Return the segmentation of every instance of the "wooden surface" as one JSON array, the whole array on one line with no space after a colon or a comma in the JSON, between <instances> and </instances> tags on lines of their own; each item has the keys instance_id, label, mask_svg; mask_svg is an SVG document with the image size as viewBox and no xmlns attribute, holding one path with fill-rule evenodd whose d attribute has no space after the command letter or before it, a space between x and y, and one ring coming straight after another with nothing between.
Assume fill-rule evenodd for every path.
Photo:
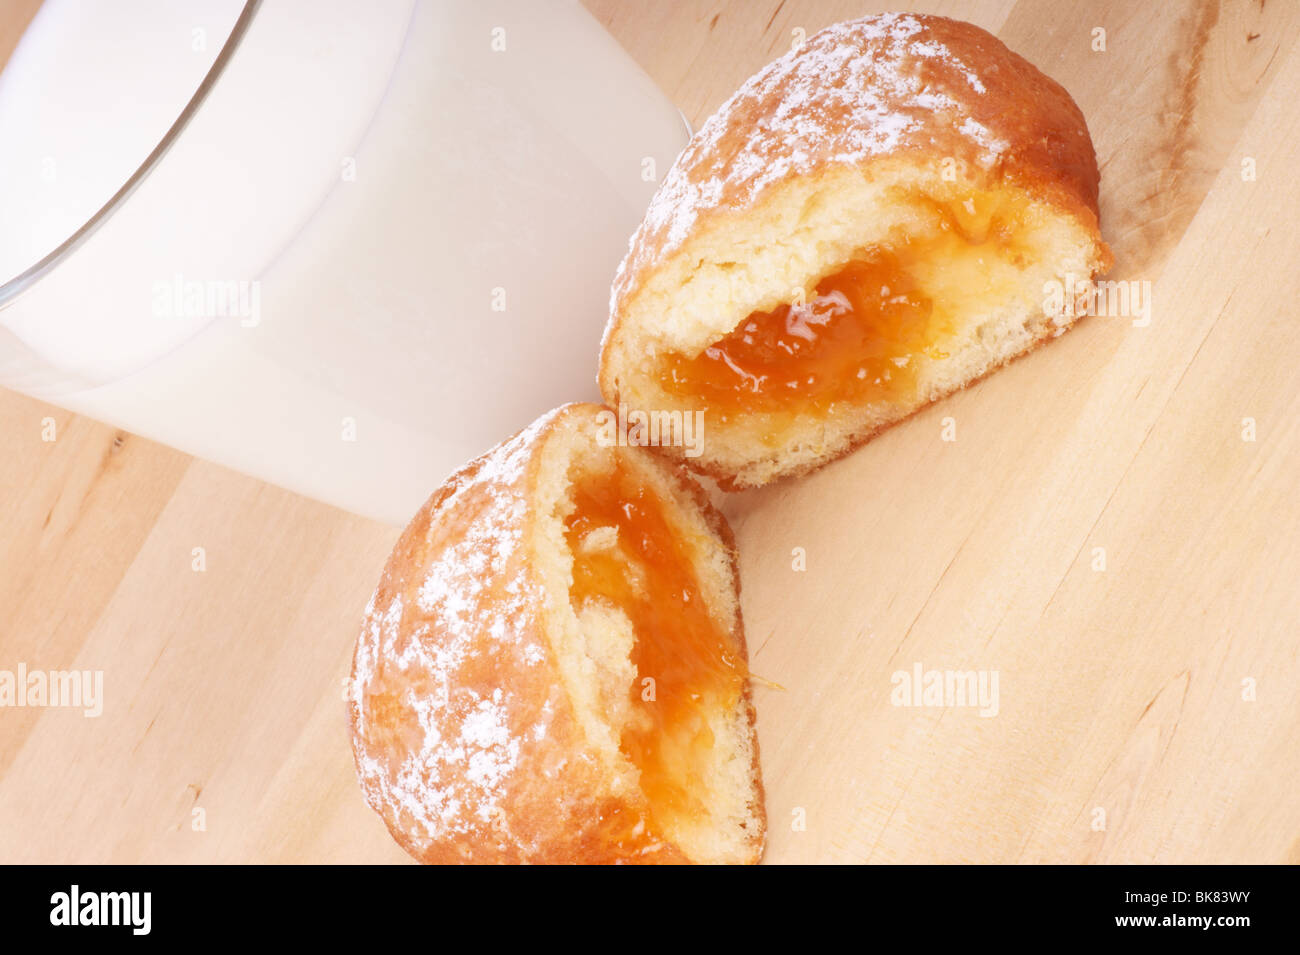
<instances>
[{"instance_id":1,"label":"wooden surface","mask_svg":"<svg viewBox=\"0 0 1300 955\"><path fill-rule=\"evenodd\" d=\"M756 697L770 822L768 861L1300 862L1300 544L1300 337L1293 328L1300 291L1300 112L1300 3L1165 4L979 0L917 6L979 22L1068 87L1088 118L1102 165L1103 229L1117 256L1113 277L1153 282L1151 324L1101 317L807 480L727 500L741 546L744 604L754 671L783 688L760 686ZM404 861L355 786L340 692L358 619L396 532L12 393L0 393L0 668L102 668L106 703L98 720L68 710L0 709L0 861ZM859 1L635 3L591 0L590 7L696 125L795 35L871 9ZM892 673L924 669L997 672L999 711L987 719L968 707L895 707ZM42 442L43 418L54 418L58 440ZM1106 52L1091 50L1096 27L1106 30ZM204 547L206 571L193 570L193 548Z\"/></svg>"},{"instance_id":2,"label":"wooden surface","mask_svg":"<svg viewBox=\"0 0 1300 955\"><path fill-rule=\"evenodd\" d=\"M26 28L44 0L6 0L5 6L0 11L0 71L3 69Z\"/></svg>"}]
</instances>

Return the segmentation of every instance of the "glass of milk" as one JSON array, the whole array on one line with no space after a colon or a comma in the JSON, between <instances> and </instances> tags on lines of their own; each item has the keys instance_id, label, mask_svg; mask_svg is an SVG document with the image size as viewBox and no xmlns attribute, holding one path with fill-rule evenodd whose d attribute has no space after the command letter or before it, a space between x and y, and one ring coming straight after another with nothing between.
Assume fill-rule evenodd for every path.
<instances>
[{"instance_id":1,"label":"glass of milk","mask_svg":"<svg viewBox=\"0 0 1300 955\"><path fill-rule=\"evenodd\" d=\"M560 402L595 398L595 366L613 272L653 191L689 135L680 114L602 28L576 3L527 0L316 0L118 0L45 0L0 76L0 384L371 517L402 524L446 474Z\"/></svg>"}]
</instances>

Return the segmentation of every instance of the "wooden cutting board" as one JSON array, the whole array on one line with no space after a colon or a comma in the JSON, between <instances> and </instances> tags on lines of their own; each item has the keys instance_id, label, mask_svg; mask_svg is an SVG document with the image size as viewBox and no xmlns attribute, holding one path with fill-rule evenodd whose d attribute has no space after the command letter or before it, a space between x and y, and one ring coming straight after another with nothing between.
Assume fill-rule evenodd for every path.
<instances>
[{"instance_id":1,"label":"wooden cutting board","mask_svg":"<svg viewBox=\"0 0 1300 955\"><path fill-rule=\"evenodd\" d=\"M1112 278L1151 282L1151 322L1094 317L1054 344L880 437L866 449L806 480L726 500L738 536L752 667L766 681L756 690L773 862L1300 862L1300 493L1300 337L1294 329L1300 290L1300 44L1300 4L1249 0L1165 5L1047 0L956 0L914 6L971 20L992 31L1070 89L1088 118L1102 166L1103 229L1117 256ZM66 710L0 709L0 862L405 861L355 786L341 693L358 619L396 532L12 393L0 393L0 666L103 669L105 710L96 720ZM746 77L805 33L876 7L851 0L631 4L589 0L589 6L697 126ZM959 705L894 705L916 670L997 675L996 715ZM51 417L58 440L41 440Z\"/></svg>"}]
</instances>

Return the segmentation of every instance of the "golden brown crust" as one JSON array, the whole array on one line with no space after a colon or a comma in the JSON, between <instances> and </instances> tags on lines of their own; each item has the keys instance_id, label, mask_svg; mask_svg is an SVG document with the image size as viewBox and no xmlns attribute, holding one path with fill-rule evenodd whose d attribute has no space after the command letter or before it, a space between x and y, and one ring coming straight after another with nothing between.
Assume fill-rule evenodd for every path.
<instances>
[{"instance_id":1,"label":"golden brown crust","mask_svg":"<svg viewBox=\"0 0 1300 955\"><path fill-rule=\"evenodd\" d=\"M354 656L349 707L356 767L364 794L399 843L420 862L577 863L688 861L677 848L644 834L629 839L623 822L645 811L640 792L617 795L610 770L592 750L568 696L545 627L546 593L529 548L537 520L536 489L542 445L568 416L597 414L598 405L568 405L551 413L459 471L435 492L401 535L370 604ZM735 572L735 549L729 528L694 481L684 482L728 549ZM736 636L743 654L743 629L737 619ZM751 731L754 715L746 693Z\"/></svg>"},{"instance_id":2,"label":"golden brown crust","mask_svg":"<svg viewBox=\"0 0 1300 955\"><path fill-rule=\"evenodd\" d=\"M642 287L650 275L710 216L740 214L782 183L838 165L861 165L882 157L914 156L918 164L949 159L986 172L990 182L1009 180L1097 228L1099 173L1085 118L1067 91L991 34L970 23L931 15L883 14L832 25L773 62L745 83L698 131L664 179L616 274L611 297L611 326L606 335L606 347L627 299Z\"/></svg>"}]
</instances>

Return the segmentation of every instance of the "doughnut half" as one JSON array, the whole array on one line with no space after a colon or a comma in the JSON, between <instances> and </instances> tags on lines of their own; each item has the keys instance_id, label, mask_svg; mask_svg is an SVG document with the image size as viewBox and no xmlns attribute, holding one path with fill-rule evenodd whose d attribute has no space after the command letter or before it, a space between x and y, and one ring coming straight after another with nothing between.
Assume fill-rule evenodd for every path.
<instances>
[{"instance_id":1,"label":"doughnut half","mask_svg":"<svg viewBox=\"0 0 1300 955\"><path fill-rule=\"evenodd\" d=\"M1065 331L1084 309L1077 292L1112 263L1098 221L1098 168L1084 117L1067 92L990 34L971 24L935 16L886 13L828 27L754 76L706 122L667 174L615 277L598 381L607 404L654 413L704 411L703 452L695 457L664 448L727 488L749 487L814 469L858 446L882 429Z\"/></svg>"},{"instance_id":2,"label":"doughnut half","mask_svg":"<svg viewBox=\"0 0 1300 955\"><path fill-rule=\"evenodd\" d=\"M416 859L430 863L753 863L762 855L765 821L732 534L694 480L643 448L620 446L610 427L611 413L593 404L572 404L554 411L456 473L429 499L398 540L373 597L355 650L349 699L353 747L363 793L399 843Z\"/></svg>"}]
</instances>

